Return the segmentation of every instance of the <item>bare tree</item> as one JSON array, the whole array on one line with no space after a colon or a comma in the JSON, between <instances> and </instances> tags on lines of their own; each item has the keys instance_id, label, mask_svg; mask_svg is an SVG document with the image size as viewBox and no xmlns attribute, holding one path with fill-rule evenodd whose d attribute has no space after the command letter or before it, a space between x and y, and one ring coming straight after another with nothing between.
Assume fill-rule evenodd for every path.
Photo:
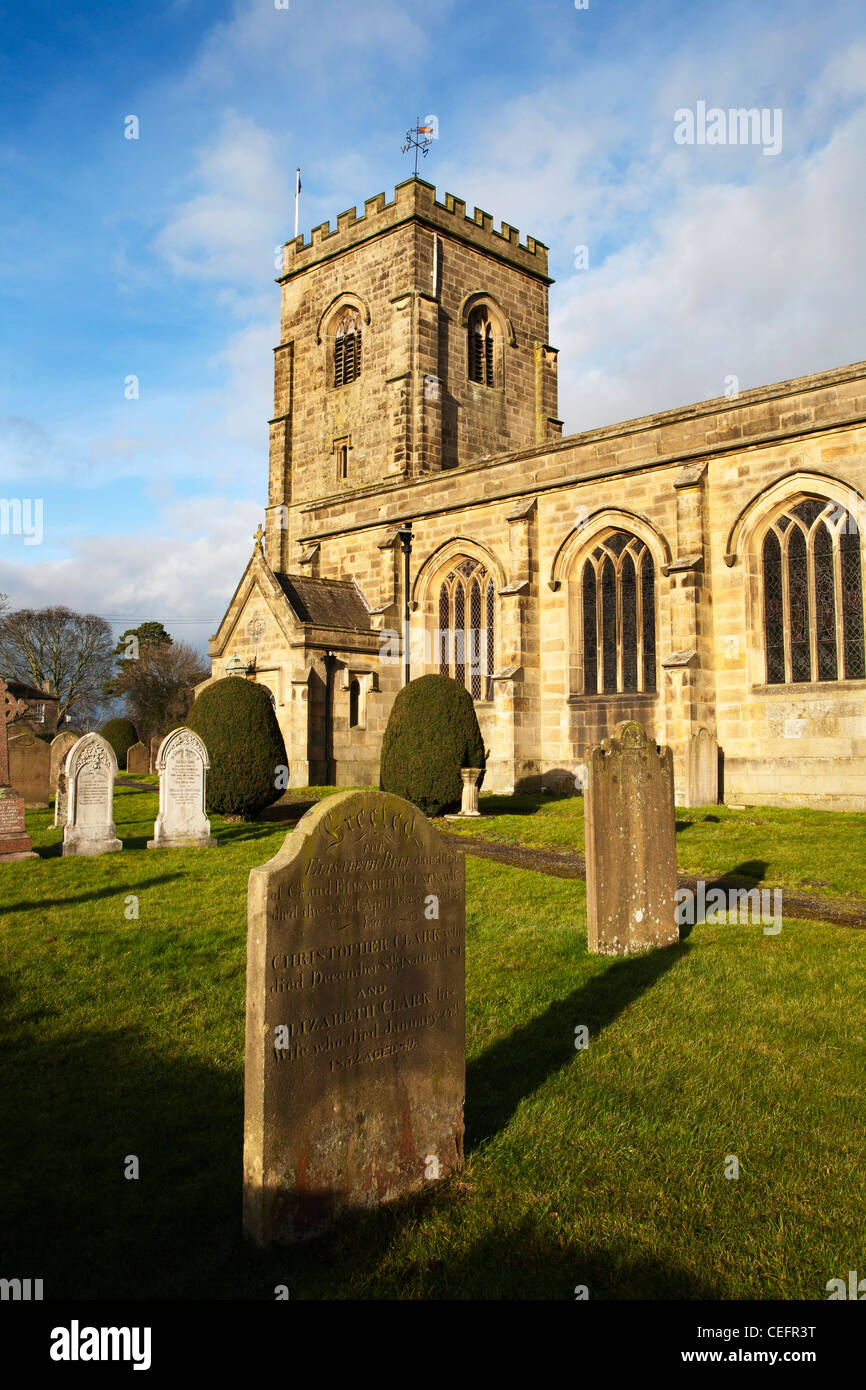
<instances>
[{"instance_id":1,"label":"bare tree","mask_svg":"<svg viewBox=\"0 0 866 1390\"><path fill-rule=\"evenodd\" d=\"M93 723L101 709L110 698L109 683L114 670L113 641L110 623L97 615L76 613L61 605L40 610L20 610L4 613L0 619L0 672L5 678L30 684L41 690L44 681L51 680L59 702L59 725L68 717L79 723Z\"/></svg>"},{"instance_id":2,"label":"bare tree","mask_svg":"<svg viewBox=\"0 0 866 1390\"><path fill-rule=\"evenodd\" d=\"M165 644L141 645L139 659L126 659L119 662L120 670L112 685L115 695L125 696L127 713L144 741L183 722L194 700L194 686L207 678L210 672L200 655L190 644L182 642Z\"/></svg>"}]
</instances>

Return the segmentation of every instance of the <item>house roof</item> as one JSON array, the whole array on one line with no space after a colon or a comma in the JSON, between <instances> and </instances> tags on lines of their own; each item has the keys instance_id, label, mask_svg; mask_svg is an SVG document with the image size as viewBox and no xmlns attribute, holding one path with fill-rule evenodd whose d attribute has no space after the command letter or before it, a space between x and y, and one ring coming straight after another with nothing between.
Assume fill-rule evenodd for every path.
<instances>
[{"instance_id":1,"label":"house roof","mask_svg":"<svg viewBox=\"0 0 866 1390\"><path fill-rule=\"evenodd\" d=\"M323 627L371 630L370 614L354 581L317 578L276 573L275 577L300 622Z\"/></svg>"},{"instance_id":2,"label":"house roof","mask_svg":"<svg viewBox=\"0 0 866 1390\"><path fill-rule=\"evenodd\" d=\"M25 683L10 680L6 680L6 687L8 692L17 699L42 702L49 701L59 702L59 697L55 694L38 689Z\"/></svg>"}]
</instances>

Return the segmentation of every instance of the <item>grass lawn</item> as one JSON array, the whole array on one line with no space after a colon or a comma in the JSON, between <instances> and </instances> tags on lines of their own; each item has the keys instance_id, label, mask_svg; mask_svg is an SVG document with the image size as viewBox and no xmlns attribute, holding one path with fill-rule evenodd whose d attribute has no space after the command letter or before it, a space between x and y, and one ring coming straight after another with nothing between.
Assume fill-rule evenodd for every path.
<instances>
[{"instance_id":1,"label":"grass lawn","mask_svg":"<svg viewBox=\"0 0 866 1390\"><path fill-rule=\"evenodd\" d=\"M737 811L721 805L703 808L677 809L677 854L679 870L709 879L729 873L767 887L783 887L835 898L866 897L866 815L791 808L751 807ZM516 796L481 795L478 803L483 816L477 820L437 822L444 829L470 835L482 835L496 841L565 852L584 852L584 798L545 794Z\"/></svg>"},{"instance_id":2,"label":"grass lawn","mask_svg":"<svg viewBox=\"0 0 866 1390\"><path fill-rule=\"evenodd\" d=\"M45 1280L45 1298L272 1298L276 1284L287 1284L292 1298L573 1298L575 1285L587 1284L591 1298L825 1298L828 1279L866 1266L863 1078L866 1061L866 934L797 920L770 938L759 927L698 925L679 947L618 961L586 954L584 885L467 857L467 1161L464 1173L390 1210L347 1220L309 1245L261 1253L240 1238L246 885L249 869L274 854L288 828L272 821L230 825L214 815L215 851L146 851L158 797L118 787L114 809L124 852L92 860L59 858L59 837L45 812L27 815L42 861L5 865L0 876L2 1274ZM862 862L863 817L756 811L724 814L712 828L694 811L693 851L707 859L753 858L764 852L745 836L743 816L757 822L775 873L805 861L806 849L780 846L779 815L829 827L809 852L814 871L841 892L860 885L840 867ZM579 825L580 802L549 802L531 821L547 845ZM124 1160L132 1153L141 1161L139 1181L124 1180ZM591 1031L588 1050L574 1050L575 1027ZM739 1157L740 1179L725 1179L726 1156ZM530 832L530 814L499 818Z\"/></svg>"}]
</instances>

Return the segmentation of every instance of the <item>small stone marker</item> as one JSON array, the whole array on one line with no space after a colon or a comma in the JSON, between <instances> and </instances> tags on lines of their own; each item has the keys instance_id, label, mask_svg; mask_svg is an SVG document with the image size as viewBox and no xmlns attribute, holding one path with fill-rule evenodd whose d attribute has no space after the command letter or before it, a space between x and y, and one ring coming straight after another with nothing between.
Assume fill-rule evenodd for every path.
<instances>
[{"instance_id":1,"label":"small stone marker","mask_svg":"<svg viewBox=\"0 0 866 1390\"><path fill-rule=\"evenodd\" d=\"M461 778L463 783L460 816L469 817L476 817L480 815L478 803L478 785L483 769L479 768L461 768Z\"/></svg>"},{"instance_id":2,"label":"small stone marker","mask_svg":"<svg viewBox=\"0 0 866 1390\"><path fill-rule=\"evenodd\" d=\"M67 794L67 782L65 770L61 769L58 774L55 792L55 803L54 826L62 828L66 823L68 798Z\"/></svg>"},{"instance_id":3,"label":"small stone marker","mask_svg":"<svg viewBox=\"0 0 866 1390\"><path fill-rule=\"evenodd\" d=\"M627 721L617 725L611 737L589 751L586 802L587 934L590 953L620 955L675 943L680 939L676 916L676 867L673 759L669 747L658 749L638 722Z\"/></svg>"},{"instance_id":4,"label":"small stone marker","mask_svg":"<svg viewBox=\"0 0 866 1390\"><path fill-rule=\"evenodd\" d=\"M50 745L50 784L52 789L57 787L59 775L64 771L65 763L68 753L81 736L78 732L62 731L55 736Z\"/></svg>"},{"instance_id":5,"label":"small stone marker","mask_svg":"<svg viewBox=\"0 0 866 1390\"><path fill-rule=\"evenodd\" d=\"M47 809L50 801L50 746L28 729L14 730L9 731L8 744L9 779L11 785L21 794L26 809Z\"/></svg>"},{"instance_id":6,"label":"small stone marker","mask_svg":"<svg viewBox=\"0 0 866 1390\"><path fill-rule=\"evenodd\" d=\"M163 740L163 735L154 735L150 741L150 765L149 770L151 774L157 773L157 760L160 746Z\"/></svg>"},{"instance_id":7,"label":"small stone marker","mask_svg":"<svg viewBox=\"0 0 866 1390\"><path fill-rule=\"evenodd\" d=\"M206 777L209 761L204 742L192 730L181 728L173 731L162 741L157 759L160 799L159 811L154 828L154 838L146 844L149 849L164 847L213 847L218 842L210 835L210 823L206 814Z\"/></svg>"},{"instance_id":8,"label":"small stone marker","mask_svg":"<svg viewBox=\"0 0 866 1390\"><path fill-rule=\"evenodd\" d=\"M690 807L718 804L718 743L705 727L701 726L689 737L688 754L688 799L686 804Z\"/></svg>"},{"instance_id":9,"label":"small stone marker","mask_svg":"<svg viewBox=\"0 0 866 1390\"><path fill-rule=\"evenodd\" d=\"M142 742L138 742L130 746L127 752L126 767L127 774L138 775L148 775L150 770L150 754L147 746Z\"/></svg>"},{"instance_id":10,"label":"small stone marker","mask_svg":"<svg viewBox=\"0 0 866 1390\"><path fill-rule=\"evenodd\" d=\"M15 717L26 712L26 704L10 695L7 690L5 680L0 679L0 861L5 862L39 858L32 848L32 841L26 830L25 810L23 796L9 784L9 767L7 737L8 726Z\"/></svg>"},{"instance_id":11,"label":"small stone marker","mask_svg":"<svg viewBox=\"0 0 866 1390\"><path fill-rule=\"evenodd\" d=\"M328 798L305 814L275 857L250 873L248 911L244 1166L244 1231L256 1243L299 1240L329 1224L342 1209L376 1206L422 1188L462 1166L465 1077L465 990L464 863L418 809L397 796L380 792L347 791Z\"/></svg>"},{"instance_id":12,"label":"small stone marker","mask_svg":"<svg viewBox=\"0 0 866 1390\"><path fill-rule=\"evenodd\" d=\"M123 844L117 839L113 817L113 795L117 764L113 749L100 734L93 732L84 735L68 753L65 768L67 787L67 817L64 827L62 855L82 855L90 857L121 850Z\"/></svg>"}]
</instances>

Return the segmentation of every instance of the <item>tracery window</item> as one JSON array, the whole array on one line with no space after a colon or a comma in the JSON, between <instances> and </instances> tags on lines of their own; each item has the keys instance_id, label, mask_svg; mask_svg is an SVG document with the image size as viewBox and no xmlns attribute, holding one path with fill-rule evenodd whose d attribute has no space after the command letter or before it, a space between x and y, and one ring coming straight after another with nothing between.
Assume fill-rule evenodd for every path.
<instances>
[{"instance_id":1,"label":"tracery window","mask_svg":"<svg viewBox=\"0 0 866 1390\"><path fill-rule=\"evenodd\" d=\"M438 627L436 635L436 658L440 674L452 677L468 688L474 700L492 700L495 651L495 608L494 581L482 563L470 558L465 558L456 562L440 584L438 599Z\"/></svg>"},{"instance_id":2,"label":"tracery window","mask_svg":"<svg viewBox=\"0 0 866 1390\"><path fill-rule=\"evenodd\" d=\"M853 516L838 503L822 498L805 498L774 519L764 537L761 550L766 679L770 684L865 678L864 647L863 588L859 529Z\"/></svg>"},{"instance_id":3,"label":"tracery window","mask_svg":"<svg viewBox=\"0 0 866 1390\"><path fill-rule=\"evenodd\" d=\"M598 543L583 564L580 584L583 649L583 693L588 694L608 694L656 690L655 598L655 577L653 560L646 543L625 531L615 531Z\"/></svg>"},{"instance_id":4,"label":"tracery window","mask_svg":"<svg viewBox=\"0 0 866 1390\"><path fill-rule=\"evenodd\" d=\"M486 307L480 305L470 313L468 321L468 373L469 379L491 387L494 386L494 330Z\"/></svg>"},{"instance_id":5,"label":"tracery window","mask_svg":"<svg viewBox=\"0 0 866 1390\"><path fill-rule=\"evenodd\" d=\"M359 311L355 308L347 307L337 321L334 340L334 386L338 387L351 383L360 376L361 366L361 320Z\"/></svg>"}]
</instances>

